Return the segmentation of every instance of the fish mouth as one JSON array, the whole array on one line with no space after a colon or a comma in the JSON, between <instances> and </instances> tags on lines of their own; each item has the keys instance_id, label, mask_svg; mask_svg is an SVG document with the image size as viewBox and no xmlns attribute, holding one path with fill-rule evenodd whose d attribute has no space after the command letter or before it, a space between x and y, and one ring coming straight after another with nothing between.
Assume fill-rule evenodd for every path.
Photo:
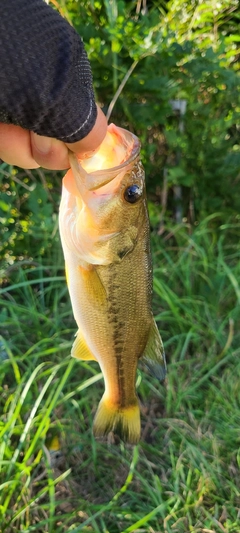
<instances>
[{"instance_id":1,"label":"fish mouth","mask_svg":"<svg viewBox=\"0 0 240 533\"><path fill-rule=\"evenodd\" d=\"M123 160L118 164L111 167L88 171L86 169L89 165L92 159L94 169L94 158L101 151L101 147L106 150L106 146L104 146L104 140L97 152L90 160L80 161L74 153L69 151L69 158L71 166L76 181L76 185L81 195L83 188L89 191L95 191L111 182L115 177L121 173L123 175L130 170L139 154L141 145L139 139L132 133L124 129L111 124L108 128L108 133L113 134L118 140L119 146L123 147L125 151Z\"/></svg>"},{"instance_id":2,"label":"fish mouth","mask_svg":"<svg viewBox=\"0 0 240 533\"><path fill-rule=\"evenodd\" d=\"M93 170L91 173L95 175L101 175L104 171L104 174L112 173L117 172L117 173L123 169L125 170L137 157L139 155L141 146L139 139L132 133L122 128L118 127L111 123L108 127L108 133L115 133L117 130L117 135L119 138L119 143L121 142L125 150L124 159L118 164L111 167L103 168L100 170ZM100 147L100 151L103 144L104 144L104 140Z\"/></svg>"}]
</instances>

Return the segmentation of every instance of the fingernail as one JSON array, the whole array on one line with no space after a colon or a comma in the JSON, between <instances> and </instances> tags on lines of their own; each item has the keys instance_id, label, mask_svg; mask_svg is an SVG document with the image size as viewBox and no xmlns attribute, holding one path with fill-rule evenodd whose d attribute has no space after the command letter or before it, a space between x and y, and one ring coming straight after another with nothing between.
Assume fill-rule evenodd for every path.
<instances>
[{"instance_id":1,"label":"fingernail","mask_svg":"<svg viewBox=\"0 0 240 533\"><path fill-rule=\"evenodd\" d=\"M41 136L35 133L33 133L33 141L35 146L37 150L43 154L46 154L50 152L52 145L52 138L44 136Z\"/></svg>"}]
</instances>

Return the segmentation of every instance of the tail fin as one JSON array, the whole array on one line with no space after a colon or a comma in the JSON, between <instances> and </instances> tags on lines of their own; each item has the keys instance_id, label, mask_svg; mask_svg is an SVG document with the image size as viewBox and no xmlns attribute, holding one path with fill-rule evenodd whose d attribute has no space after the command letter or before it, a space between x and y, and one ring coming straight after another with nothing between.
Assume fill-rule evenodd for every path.
<instances>
[{"instance_id":1,"label":"tail fin","mask_svg":"<svg viewBox=\"0 0 240 533\"><path fill-rule=\"evenodd\" d=\"M93 429L94 435L98 437L106 435L111 431L115 431L124 441L133 444L137 444L140 438L141 427L140 420L140 412L138 402L136 397L136 403L127 407L120 407L111 403L104 395L98 407L94 422Z\"/></svg>"}]
</instances>

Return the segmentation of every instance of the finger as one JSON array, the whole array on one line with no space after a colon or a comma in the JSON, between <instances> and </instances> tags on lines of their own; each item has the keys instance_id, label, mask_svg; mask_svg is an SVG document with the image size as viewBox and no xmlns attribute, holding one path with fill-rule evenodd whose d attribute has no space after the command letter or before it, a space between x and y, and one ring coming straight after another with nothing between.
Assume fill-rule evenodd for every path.
<instances>
[{"instance_id":1,"label":"finger","mask_svg":"<svg viewBox=\"0 0 240 533\"><path fill-rule=\"evenodd\" d=\"M0 158L7 163L11 165L15 165L24 168L29 169L38 168L39 164L35 160L32 154L31 146L30 133L29 131L17 126L10 124L6 124L0 123Z\"/></svg>"},{"instance_id":2,"label":"finger","mask_svg":"<svg viewBox=\"0 0 240 533\"><path fill-rule=\"evenodd\" d=\"M67 143L68 148L72 151L76 153L79 157L83 159L86 157L90 157L92 153L94 153L100 145L104 139L106 135L107 131L107 120L104 114L99 106L97 104L97 116L96 121L94 126L90 132L86 137L79 141L74 143Z\"/></svg>"},{"instance_id":3,"label":"finger","mask_svg":"<svg viewBox=\"0 0 240 533\"><path fill-rule=\"evenodd\" d=\"M61 141L49 137L41 136L15 125L0 124L0 158L9 164L31 169L41 166L48 169L55 170L61 170L69 168L68 150L67 147L79 155L79 158L90 157L100 145L106 135L107 129L107 121L105 116L99 106L97 106L97 117L95 125L89 134L83 139L76 143L65 144Z\"/></svg>"},{"instance_id":4,"label":"finger","mask_svg":"<svg viewBox=\"0 0 240 533\"><path fill-rule=\"evenodd\" d=\"M48 137L37 135L36 133L30 132L31 144L32 155L36 162L41 166L47 169L56 170L61 170L69 168L68 150L66 145L61 141Z\"/></svg>"}]
</instances>

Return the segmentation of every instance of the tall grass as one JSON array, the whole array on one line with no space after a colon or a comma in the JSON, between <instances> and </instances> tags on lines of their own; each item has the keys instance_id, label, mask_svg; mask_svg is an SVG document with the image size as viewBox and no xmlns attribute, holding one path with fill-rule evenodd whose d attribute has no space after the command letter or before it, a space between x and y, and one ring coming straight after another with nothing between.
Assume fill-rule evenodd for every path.
<instances>
[{"instance_id":1,"label":"tall grass","mask_svg":"<svg viewBox=\"0 0 240 533\"><path fill-rule=\"evenodd\" d=\"M1 296L1 349L0 384L1 388L0 493L1 533L19 532L56 533L85 531L117 533L144 532L239 532L240 463L239 440L240 405L239 260L239 246L240 224L238 218L223 225L217 213L192 229L186 225L169 226L162 236L152 233L154 267L154 311L164 340L168 361L168 378L165 386L139 370L137 382L142 414L142 441L134 449L111 437L106 441L93 439L91 430L93 416L103 391L102 377L97 363L76 362L69 357L72 340L76 329L64 280L60 247L54 243L53 257L58 257L57 267L35 258L34 266L19 263L16 268L6 269Z\"/></svg>"}]
</instances>

